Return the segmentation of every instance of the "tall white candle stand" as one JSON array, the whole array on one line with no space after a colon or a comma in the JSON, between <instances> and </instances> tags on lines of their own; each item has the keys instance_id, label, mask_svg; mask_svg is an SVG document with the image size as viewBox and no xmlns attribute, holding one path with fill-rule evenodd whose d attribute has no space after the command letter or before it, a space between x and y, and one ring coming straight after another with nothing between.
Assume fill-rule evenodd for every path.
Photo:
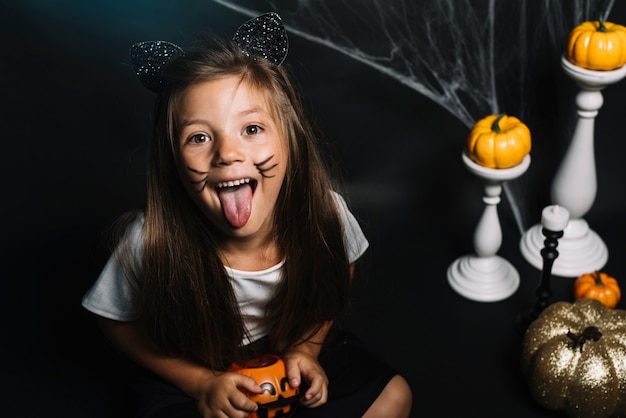
<instances>
[{"instance_id":1,"label":"tall white candle stand","mask_svg":"<svg viewBox=\"0 0 626 418\"><path fill-rule=\"evenodd\" d=\"M524 174L530 165L530 155L526 156L520 164L511 168L503 169L487 168L476 163L464 152L462 158L465 165L473 174L483 179L485 184L484 209L474 234L474 246L475 254L463 256L454 261L449 267L447 273L447 278L450 285L457 293L471 300L482 302L493 302L505 299L512 295L517 289L519 285L519 274L512 264L497 254L502 242L502 232L497 210L501 195L503 182L512 180Z\"/></svg>"},{"instance_id":2,"label":"tall white candle stand","mask_svg":"<svg viewBox=\"0 0 626 418\"><path fill-rule=\"evenodd\" d=\"M580 89L576 97L577 113L577 123L568 149L553 181L551 195L553 203L566 208L570 214L570 219L559 245L559 257L554 264L552 274L563 277L577 277L582 274L601 269L608 261L608 251L604 242L589 226L583 217L593 205L596 196L597 186L594 150L594 121L603 103L602 89L623 79L626 75L626 66L613 71L594 71L585 69L570 63L566 57L562 57L561 64L565 73L576 82ZM538 223L525 232L520 241L521 252L526 260L536 268L541 269L542 259L540 252L543 245L542 226Z\"/></svg>"}]
</instances>

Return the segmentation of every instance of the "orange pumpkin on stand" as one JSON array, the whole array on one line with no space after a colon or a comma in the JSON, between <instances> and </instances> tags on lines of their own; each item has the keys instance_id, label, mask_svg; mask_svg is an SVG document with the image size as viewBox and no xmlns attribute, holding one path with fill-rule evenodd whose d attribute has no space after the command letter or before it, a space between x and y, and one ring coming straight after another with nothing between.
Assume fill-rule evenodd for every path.
<instances>
[{"instance_id":1,"label":"orange pumpkin on stand","mask_svg":"<svg viewBox=\"0 0 626 418\"><path fill-rule=\"evenodd\" d=\"M531 150L531 133L527 126L516 117L503 114L492 114L476 122L467 139L467 153L472 160L484 167L498 169L510 168L521 163Z\"/></svg>"},{"instance_id":2,"label":"orange pumpkin on stand","mask_svg":"<svg viewBox=\"0 0 626 418\"><path fill-rule=\"evenodd\" d=\"M283 360L276 356L272 355L266 355L248 361L242 365L234 364L230 366L229 371L239 373L253 378L258 385L263 389L263 393L257 394L247 393L247 396L258 405L258 410L249 414L249 418L264 418L287 417L295 410L296 403L300 397L300 393L299 388L293 388L289 385Z\"/></svg>"},{"instance_id":3,"label":"orange pumpkin on stand","mask_svg":"<svg viewBox=\"0 0 626 418\"><path fill-rule=\"evenodd\" d=\"M567 55L570 62L580 67L592 70L601 71L608 71L617 69L623 66L626 62L626 27L610 22L606 22L601 18L596 21L587 21L580 24L571 31L568 38L567 47Z\"/></svg>"}]
</instances>

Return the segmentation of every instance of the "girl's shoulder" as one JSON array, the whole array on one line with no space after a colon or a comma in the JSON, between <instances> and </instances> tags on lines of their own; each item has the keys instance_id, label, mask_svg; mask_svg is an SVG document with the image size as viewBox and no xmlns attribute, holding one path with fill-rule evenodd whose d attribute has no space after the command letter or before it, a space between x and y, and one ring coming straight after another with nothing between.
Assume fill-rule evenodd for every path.
<instances>
[{"instance_id":1,"label":"girl's shoulder","mask_svg":"<svg viewBox=\"0 0 626 418\"><path fill-rule=\"evenodd\" d=\"M338 191L331 190L331 195L334 199L335 205L342 221L345 225L346 222L351 223L352 213L345 198Z\"/></svg>"},{"instance_id":2,"label":"girl's shoulder","mask_svg":"<svg viewBox=\"0 0 626 418\"><path fill-rule=\"evenodd\" d=\"M343 195L338 192L334 190L331 190L330 193L333 198L336 205L339 211L342 212L349 211L347 202Z\"/></svg>"},{"instance_id":3,"label":"girl's shoulder","mask_svg":"<svg viewBox=\"0 0 626 418\"><path fill-rule=\"evenodd\" d=\"M357 219L348 206L348 204L343 196L337 192L331 190L331 194L334 198L341 222L343 231L344 240L350 264L360 258L369 246L369 243Z\"/></svg>"},{"instance_id":4,"label":"girl's shoulder","mask_svg":"<svg viewBox=\"0 0 626 418\"><path fill-rule=\"evenodd\" d=\"M124 232L122 237L121 242L128 244L136 245L140 245L143 241L144 230L145 222L145 213L141 211L136 212L134 217L127 220L125 225L123 225Z\"/></svg>"},{"instance_id":5,"label":"girl's shoulder","mask_svg":"<svg viewBox=\"0 0 626 418\"><path fill-rule=\"evenodd\" d=\"M117 257L121 259L128 259L131 254L138 260L141 256L143 249L144 237L145 215L143 211L136 211L123 215L118 221L116 228L117 231L114 246L114 252Z\"/></svg>"}]
</instances>

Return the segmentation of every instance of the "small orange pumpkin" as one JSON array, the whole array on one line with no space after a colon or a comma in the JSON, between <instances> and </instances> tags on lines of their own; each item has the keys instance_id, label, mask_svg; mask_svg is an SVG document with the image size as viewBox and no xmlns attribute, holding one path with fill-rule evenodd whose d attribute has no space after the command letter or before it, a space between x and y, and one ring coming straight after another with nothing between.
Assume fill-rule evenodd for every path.
<instances>
[{"instance_id":1,"label":"small orange pumpkin","mask_svg":"<svg viewBox=\"0 0 626 418\"><path fill-rule=\"evenodd\" d=\"M590 21L584 22L575 27L569 34L567 46L567 55L570 62L580 67L592 70L605 71L613 70L622 67L626 62L626 27L621 25L604 21L602 18L597 21Z\"/></svg>"},{"instance_id":2,"label":"small orange pumpkin","mask_svg":"<svg viewBox=\"0 0 626 418\"><path fill-rule=\"evenodd\" d=\"M604 304L607 308L612 309L616 307L621 297L621 291L616 279L603 272L594 271L596 272L583 274L574 282L574 296L576 300L583 298L587 298L594 299Z\"/></svg>"},{"instance_id":3,"label":"small orange pumpkin","mask_svg":"<svg viewBox=\"0 0 626 418\"><path fill-rule=\"evenodd\" d=\"M492 114L476 122L467 139L467 151L470 158L477 163L488 168L501 169L510 168L521 163L531 150L531 136L529 128L517 118L503 114Z\"/></svg>"},{"instance_id":4,"label":"small orange pumpkin","mask_svg":"<svg viewBox=\"0 0 626 418\"><path fill-rule=\"evenodd\" d=\"M290 416L296 407L296 403L300 397L300 392L299 388L293 388L289 385L283 360L276 356L272 355L267 355L250 360L242 365L234 363L229 367L229 371L236 372L253 378L260 387L264 390L259 394L246 393L248 397L258 405L258 410L249 414L249 418L262 418L285 417Z\"/></svg>"}]
</instances>

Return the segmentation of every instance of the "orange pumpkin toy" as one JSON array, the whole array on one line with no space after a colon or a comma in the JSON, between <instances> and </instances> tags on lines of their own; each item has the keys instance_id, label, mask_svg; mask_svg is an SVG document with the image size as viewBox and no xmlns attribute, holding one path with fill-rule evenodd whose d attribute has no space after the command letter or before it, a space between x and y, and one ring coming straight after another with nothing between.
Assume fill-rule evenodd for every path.
<instances>
[{"instance_id":1,"label":"orange pumpkin toy","mask_svg":"<svg viewBox=\"0 0 626 418\"><path fill-rule=\"evenodd\" d=\"M621 297L621 291L615 278L611 277L605 273L596 271L597 272L583 274L574 282L574 296L576 300L583 298L587 298L594 299L604 304L607 308L611 309L616 307Z\"/></svg>"},{"instance_id":2,"label":"orange pumpkin toy","mask_svg":"<svg viewBox=\"0 0 626 418\"><path fill-rule=\"evenodd\" d=\"M531 136L529 128L517 118L503 114L492 114L476 122L467 139L467 151L470 158L477 163L488 168L501 169L510 168L519 164L531 152Z\"/></svg>"},{"instance_id":3,"label":"orange pumpkin toy","mask_svg":"<svg viewBox=\"0 0 626 418\"><path fill-rule=\"evenodd\" d=\"M626 62L626 27L614 23L606 22L601 18L597 21L590 21L584 22L574 28L569 34L567 46L567 55L570 62L583 68L600 71L609 71L622 67Z\"/></svg>"},{"instance_id":4,"label":"orange pumpkin toy","mask_svg":"<svg viewBox=\"0 0 626 418\"><path fill-rule=\"evenodd\" d=\"M263 418L286 417L290 415L295 409L295 404L300 397L300 393L299 388L293 388L289 385L283 360L276 356L270 355L266 355L261 357L251 360L242 365L234 364L229 367L229 371L236 372L253 378L264 391L259 394L246 393L248 397L258 405L258 410L249 414L249 418Z\"/></svg>"}]
</instances>

